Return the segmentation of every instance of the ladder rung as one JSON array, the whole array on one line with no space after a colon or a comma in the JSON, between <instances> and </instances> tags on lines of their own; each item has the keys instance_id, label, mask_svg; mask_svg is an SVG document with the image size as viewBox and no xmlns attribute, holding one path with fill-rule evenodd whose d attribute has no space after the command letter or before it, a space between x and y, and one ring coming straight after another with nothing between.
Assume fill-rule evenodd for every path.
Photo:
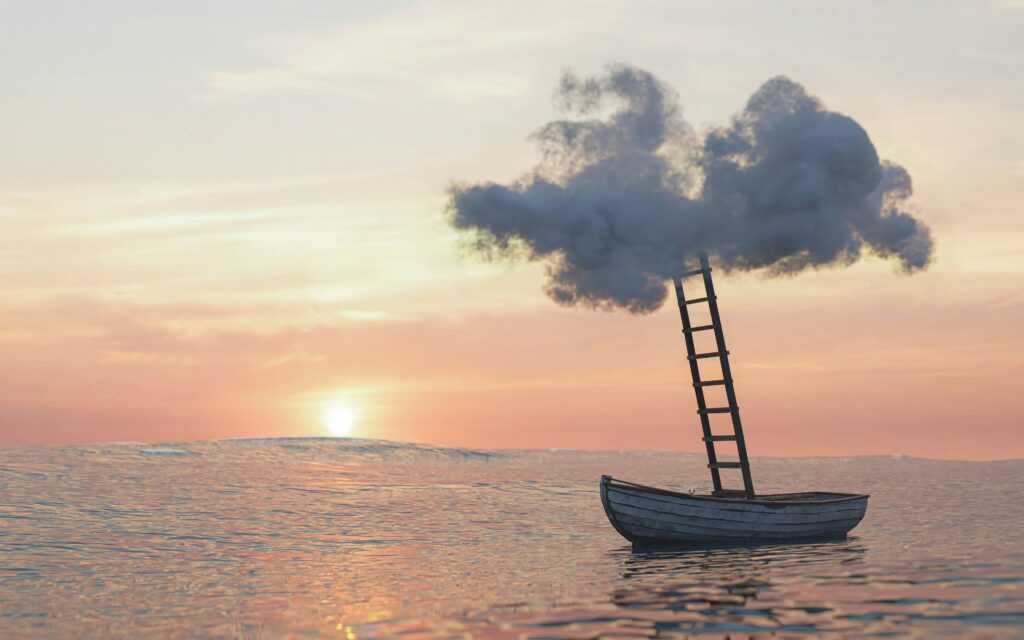
<instances>
[{"instance_id":1,"label":"ladder rung","mask_svg":"<svg viewBox=\"0 0 1024 640\"><path fill-rule=\"evenodd\" d=\"M691 355L687 356L687 360L694 360L706 358L717 357L724 355L728 355L729 354L728 350L723 352L711 352Z\"/></svg>"},{"instance_id":2,"label":"ladder rung","mask_svg":"<svg viewBox=\"0 0 1024 640\"><path fill-rule=\"evenodd\" d=\"M682 303L687 305L700 303L705 302L712 300L716 300L718 296L712 296L708 297L705 297L687 300Z\"/></svg>"},{"instance_id":3,"label":"ladder rung","mask_svg":"<svg viewBox=\"0 0 1024 640\"><path fill-rule=\"evenodd\" d=\"M720 386L725 385L732 380L721 379L723 380L717 380L703 381L694 383L694 387L701 388L699 387L716 386Z\"/></svg>"},{"instance_id":4,"label":"ladder rung","mask_svg":"<svg viewBox=\"0 0 1024 640\"><path fill-rule=\"evenodd\" d=\"M719 408L707 408L702 410L698 409L697 413L702 415L706 414L717 413L731 413L737 407L723 407Z\"/></svg>"},{"instance_id":5,"label":"ladder rung","mask_svg":"<svg viewBox=\"0 0 1024 640\"><path fill-rule=\"evenodd\" d=\"M690 277L696 275L705 273L705 269L701 268L702 269L698 269L689 271L683 273L678 277L683 278ZM712 271L710 265L707 269L708 272Z\"/></svg>"},{"instance_id":6,"label":"ladder rung","mask_svg":"<svg viewBox=\"0 0 1024 640\"><path fill-rule=\"evenodd\" d=\"M703 440L705 442L733 441L737 441L737 436L733 435L711 435L713 436L704 437Z\"/></svg>"},{"instance_id":7,"label":"ladder rung","mask_svg":"<svg viewBox=\"0 0 1024 640\"><path fill-rule=\"evenodd\" d=\"M709 463L707 468L716 469L742 469L745 465L741 462L717 462L715 463Z\"/></svg>"},{"instance_id":8,"label":"ladder rung","mask_svg":"<svg viewBox=\"0 0 1024 640\"><path fill-rule=\"evenodd\" d=\"M683 331L685 333L693 333L699 331L711 330L715 328L716 325L710 324L708 325L704 325L687 329L684 328Z\"/></svg>"}]
</instances>

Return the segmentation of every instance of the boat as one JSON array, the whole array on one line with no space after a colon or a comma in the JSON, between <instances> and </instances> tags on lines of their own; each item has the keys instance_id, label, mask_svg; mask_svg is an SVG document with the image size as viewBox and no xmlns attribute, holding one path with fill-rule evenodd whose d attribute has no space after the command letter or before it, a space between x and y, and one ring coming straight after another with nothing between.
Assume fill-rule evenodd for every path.
<instances>
[{"instance_id":1,"label":"boat","mask_svg":"<svg viewBox=\"0 0 1024 640\"><path fill-rule=\"evenodd\" d=\"M712 495L695 495L651 487L615 479L606 475L601 478L601 498L606 514L616 531L636 546L683 545L717 545L791 542L845 537L864 517L869 495L820 492L757 495L754 499L717 497Z\"/></svg>"},{"instance_id":2,"label":"boat","mask_svg":"<svg viewBox=\"0 0 1024 640\"><path fill-rule=\"evenodd\" d=\"M600 482L600 496L606 514L614 529L635 546L707 546L797 542L845 537L865 516L869 495L863 494L815 491L783 494L755 494L737 401L708 258L702 252L699 256L699 268L683 272L674 279L688 360L713 488L707 495L647 486L603 475ZM683 286L683 279L702 276L704 288L703 295L687 299ZM710 322L699 326L691 322L690 307L697 304L707 304ZM723 488L722 470L738 470L742 479L743 489ZM737 461L720 460L717 447L724 442L735 443ZM725 406L709 406L707 388L723 387ZM715 433L712 416L728 416L731 433ZM700 363L716 362L720 365L720 377L707 379ZM696 336L703 331L713 336L713 343L700 350Z\"/></svg>"}]
</instances>

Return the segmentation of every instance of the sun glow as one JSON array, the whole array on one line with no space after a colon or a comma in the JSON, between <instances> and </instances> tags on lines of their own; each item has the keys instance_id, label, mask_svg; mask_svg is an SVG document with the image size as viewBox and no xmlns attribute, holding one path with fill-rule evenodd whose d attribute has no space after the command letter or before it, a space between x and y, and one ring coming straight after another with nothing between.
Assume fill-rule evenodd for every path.
<instances>
[{"instance_id":1,"label":"sun glow","mask_svg":"<svg viewBox=\"0 0 1024 640\"><path fill-rule=\"evenodd\" d=\"M356 422L358 417L354 409L350 404L342 402L337 402L328 406L324 416L324 423L331 435L338 437L343 437L349 435Z\"/></svg>"}]
</instances>

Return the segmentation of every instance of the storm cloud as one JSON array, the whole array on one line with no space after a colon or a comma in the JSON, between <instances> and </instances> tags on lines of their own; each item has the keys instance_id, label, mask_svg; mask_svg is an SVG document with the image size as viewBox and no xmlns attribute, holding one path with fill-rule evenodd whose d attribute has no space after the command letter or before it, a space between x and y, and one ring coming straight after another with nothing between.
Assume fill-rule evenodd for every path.
<instances>
[{"instance_id":1,"label":"storm cloud","mask_svg":"<svg viewBox=\"0 0 1024 640\"><path fill-rule=\"evenodd\" d=\"M929 229L906 209L913 188L909 174L897 164L881 160L863 127L849 117L829 110L799 84L781 76L768 80L749 99L744 109L725 126L698 134L683 120L676 92L647 71L624 65L612 65L597 77L562 76L555 101L571 118L547 123L532 135L540 150L539 164L514 184L464 184L451 187L450 222L471 234L473 246L485 255L507 255L547 264L547 295L560 304L648 313L660 307L666 296L666 283L702 250L725 271L758 271L770 276L795 274L807 269L851 265L867 252L894 260L905 273L927 268L934 248Z\"/></svg>"}]
</instances>

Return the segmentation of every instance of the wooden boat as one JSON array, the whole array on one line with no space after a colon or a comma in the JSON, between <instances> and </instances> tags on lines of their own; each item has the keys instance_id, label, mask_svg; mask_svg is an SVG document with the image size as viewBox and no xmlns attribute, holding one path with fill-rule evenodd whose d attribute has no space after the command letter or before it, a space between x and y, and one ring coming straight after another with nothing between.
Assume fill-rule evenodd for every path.
<instances>
[{"instance_id":1,"label":"wooden boat","mask_svg":"<svg viewBox=\"0 0 1024 640\"><path fill-rule=\"evenodd\" d=\"M646 486L602 475L599 494L606 514L615 530L635 545L705 545L774 543L843 537L859 523L866 512L869 495L829 492L815 492L757 495L754 490L738 407L708 259L701 253L699 269L685 272L674 280L691 374L713 487L711 495L697 495ZM703 276L704 295L687 300L682 286L683 278ZM723 489L720 472L725 469L740 470L744 489ZM708 304L711 323L698 326L691 323L689 307L695 304ZM717 386L724 387L726 407L708 407L705 389ZM719 460L716 442L735 442L738 461ZM712 424L713 415L729 415L732 434L714 434ZM713 331L714 344L710 351L698 351L695 333ZM716 361L720 364L721 379L703 378L700 363Z\"/></svg>"},{"instance_id":2,"label":"wooden boat","mask_svg":"<svg viewBox=\"0 0 1024 640\"><path fill-rule=\"evenodd\" d=\"M716 497L709 495L693 495L640 485L603 476L601 480L601 499L612 526L625 538L636 545L686 545L774 543L843 537L861 521L867 508L868 495L821 492L759 495L753 499Z\"/></svg>"}]
</instances>

